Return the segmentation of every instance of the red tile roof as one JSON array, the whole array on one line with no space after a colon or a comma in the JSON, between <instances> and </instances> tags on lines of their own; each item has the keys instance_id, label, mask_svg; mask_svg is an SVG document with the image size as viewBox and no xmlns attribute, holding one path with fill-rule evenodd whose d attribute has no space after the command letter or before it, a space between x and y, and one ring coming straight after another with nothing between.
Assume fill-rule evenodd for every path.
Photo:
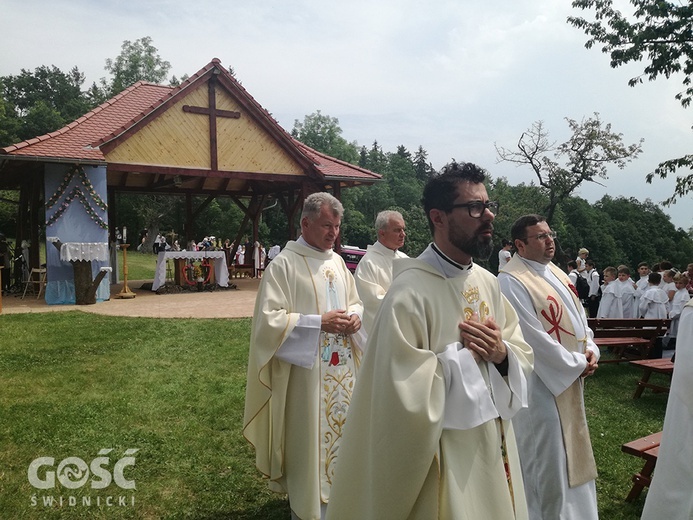
<instances>
[{"instance_id":1,"label":"red tile roof","mask_svg":"<svg viewBox=\"0 0 693 520\"><path fill-rule=\"evenodd\" d=\"M125 125L135 117L160 100L172 88L144 82L138 82L122 92L68 125L54 132L3 148L1 153L14 156L32 157L42 159L72 159L80 161L104 161L104 157L100 150L90 145L99 137L108 134Z\"/></svg>"},{"instance_id":2,"label":"red tile roof","mask_svg":"<svg viewBox=\"0 0 693 520\"><path fill-rule=\"evenodd\" d=\"M381 179L380 175L323 154L294 139L278 123L244 88L227 70L220 66L220 61L216 58L176 88L142 82L138 82L77 120L54 132L3 148L0 154L12 157L30 157L39 160L73 160L83 162L104 162L104 155L98 147L108 143L115 144L122 135L149 117L158 109L215 69L222 84L234 92L242 104L255 115L267 131L304 164L310 164L316 173L328 180L376 181Z\"/></svg>"}]
</instances>

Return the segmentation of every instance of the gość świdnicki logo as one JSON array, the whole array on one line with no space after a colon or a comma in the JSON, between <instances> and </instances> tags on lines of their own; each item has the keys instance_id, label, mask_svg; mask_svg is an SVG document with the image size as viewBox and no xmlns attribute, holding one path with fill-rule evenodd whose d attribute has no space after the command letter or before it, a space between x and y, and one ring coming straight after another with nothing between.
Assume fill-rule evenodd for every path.
<instances>
[{"instance_id":1,"label":"go\u015b\u0107 \u015bwidnicki logo","mask_svg":"<svg viewBox=\"0 0 693 520\"><path fill-rule=\"evenodd\" d=\"M97 456L89 464L79 457L68 457L56 464L55 457L39 457L32 461L28 469L28 480L33 487L40 490L52 490L56 488L56 479L62 488L69 490L76 490L88 485L93 490L103 490L114 484L119 488L117 494L100 495L79 494L79 496L59 493L33 494L30 501L32 507L42 506L47 507L79 507L102 506L113 507L135 507L135 497L133 493L126 493L121 490L136 490L136 482L132 479L127 479L126 469L136 464L134 454L140 449L127 449L121 458L115 461L111 468L111 459L109 455L114 449L100 449Z\"/></svg>"}]
</instances>

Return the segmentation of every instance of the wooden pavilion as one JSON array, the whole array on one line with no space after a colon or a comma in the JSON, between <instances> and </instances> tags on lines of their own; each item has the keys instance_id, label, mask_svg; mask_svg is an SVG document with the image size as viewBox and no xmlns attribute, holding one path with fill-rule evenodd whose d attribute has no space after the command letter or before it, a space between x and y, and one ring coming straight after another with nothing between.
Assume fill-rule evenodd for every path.
<instances>
[{"instance_id":1,"label":"wooden pavilion","mask_svg":"<svg viewBox=\"0 0 693 520\"><path fill-rule=\"evenodd\" d=\"M77 120L54 132L0 149L0 189L20 189L18 241L30 240L30 267L39 265L39 230L47 225L49 189L57 190L52 196L63 195L56 180L49 188L47 175L62 177L75 168L94 170L88 175L105 175L107 209L104 215L110 243L115 240L114 231L118 224L114 201L117 193L168 194L186 197L186 234L190 234L195 217L216 197L229 196L245 214L236 235L235 244L252 227L253 242L257 240L260 215L270 196L277 200L286 214L289 225L289 238L296 237L295 218L306 196L317 191L330 191L340 199L342 188L371 184L380 180L380 175L320 153L292 138L218 61L214 59L177 88L138 82ZM193 195L207 195L203 203L193 208ZM99 209L90 207L81 199L85 209L98 217Z\"/></svg>"}]
</instances>

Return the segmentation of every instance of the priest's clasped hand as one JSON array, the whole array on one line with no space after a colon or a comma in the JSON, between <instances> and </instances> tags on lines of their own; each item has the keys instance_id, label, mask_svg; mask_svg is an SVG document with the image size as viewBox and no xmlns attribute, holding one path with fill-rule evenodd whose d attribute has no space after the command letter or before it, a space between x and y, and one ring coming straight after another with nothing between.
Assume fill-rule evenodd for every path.
<instances>
[{"instance_id":1,"label":"priest's clasped hand","mask_svg":"<svg viewBox=\"0 0 693 520\"><path fill-rule=\"evenodd\" d=\"M345 310L332 310L322 315L321 324L321 330L329 333L338 334L353 334L359 331L361 327L361 322L359 317L357 314L347 315Z\"/></svg>"},{"instance_id":2,"label":"priest's clasped hand","mask_svg":"<svg viewBox=\"0 0 693 520\"><path fill-rule=\"evenodd\" d=\"M474 314L470 320L463 321L459 324L461 340L462 344L471 351L476 360L479 356L483 360L497 364L501 363L506 359L507 355L506 345L502 340L501 330L494 320L490 317L483 322L479 322L478 315Z\"/></svg>"},{"instance_id":3,"label":"priest's clasped hand","mask_svg":"<svg viewBox=\"0 0 693 520\"><path fill-rule=\"evenodd\" d=\"M593 352L589 350L585 350L585 354L587 362L587 366L586 367L581 375L582 377L586 377L591 376L595 372L598 367L597 359Z\"/></svg>"}]
</instances>

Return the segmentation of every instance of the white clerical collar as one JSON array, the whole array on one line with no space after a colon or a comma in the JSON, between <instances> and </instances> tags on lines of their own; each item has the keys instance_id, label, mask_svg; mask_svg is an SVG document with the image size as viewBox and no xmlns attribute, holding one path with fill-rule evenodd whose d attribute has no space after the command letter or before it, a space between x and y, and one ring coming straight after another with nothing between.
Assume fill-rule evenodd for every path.
<instances>
[{"instance_id":1,"label":"white clerical collar","mask_svg":"<svg viewBox=\"0 0 693 520\"><path fill-rule=\"evenodd\" d=\"M469 270L473 266L473 262L471 262L467 265L461 264L455 261L441 251L439 247L433 242L430 245L431 250L436 253L436 254L441 260L445 262L444 266L453 267L458 270L463 272Z\"/></svg>"},{"instance_id":2,"label":"white clerical collar","mask_svg":"<svg viewBox=\"0 0 693 520\"><path fill-rule=\"evenodd\" d=\"M308 243L308 242L300 235L296 241L296 243L309 248L316 251L321 252L326 252L330 250L324 250L316 247Z\"/></svg>"},{"instance_id":3,"label":"white clerical collar","mask_svg":"<svg viewBox=\"0 0 693 520\"><path fill-rule=\"evenodd\" d=\"M393 250L389 248L383 244L378 240L373 244L373 246L376 250L384 255L395 257L397 256L397 249Z\"/></svg>"},{"instance_id":4,"label":"white clerical collar","mask_svg":"<svg viewBox=\"0 0 693 520\"><path fill-rule=\"evenodd\" d=\"M525 258L520 255L518 255L527 265L537 272L544 272L548 270L549 268L549 264L545 264Z\"/></svg>"}]
</instances>

